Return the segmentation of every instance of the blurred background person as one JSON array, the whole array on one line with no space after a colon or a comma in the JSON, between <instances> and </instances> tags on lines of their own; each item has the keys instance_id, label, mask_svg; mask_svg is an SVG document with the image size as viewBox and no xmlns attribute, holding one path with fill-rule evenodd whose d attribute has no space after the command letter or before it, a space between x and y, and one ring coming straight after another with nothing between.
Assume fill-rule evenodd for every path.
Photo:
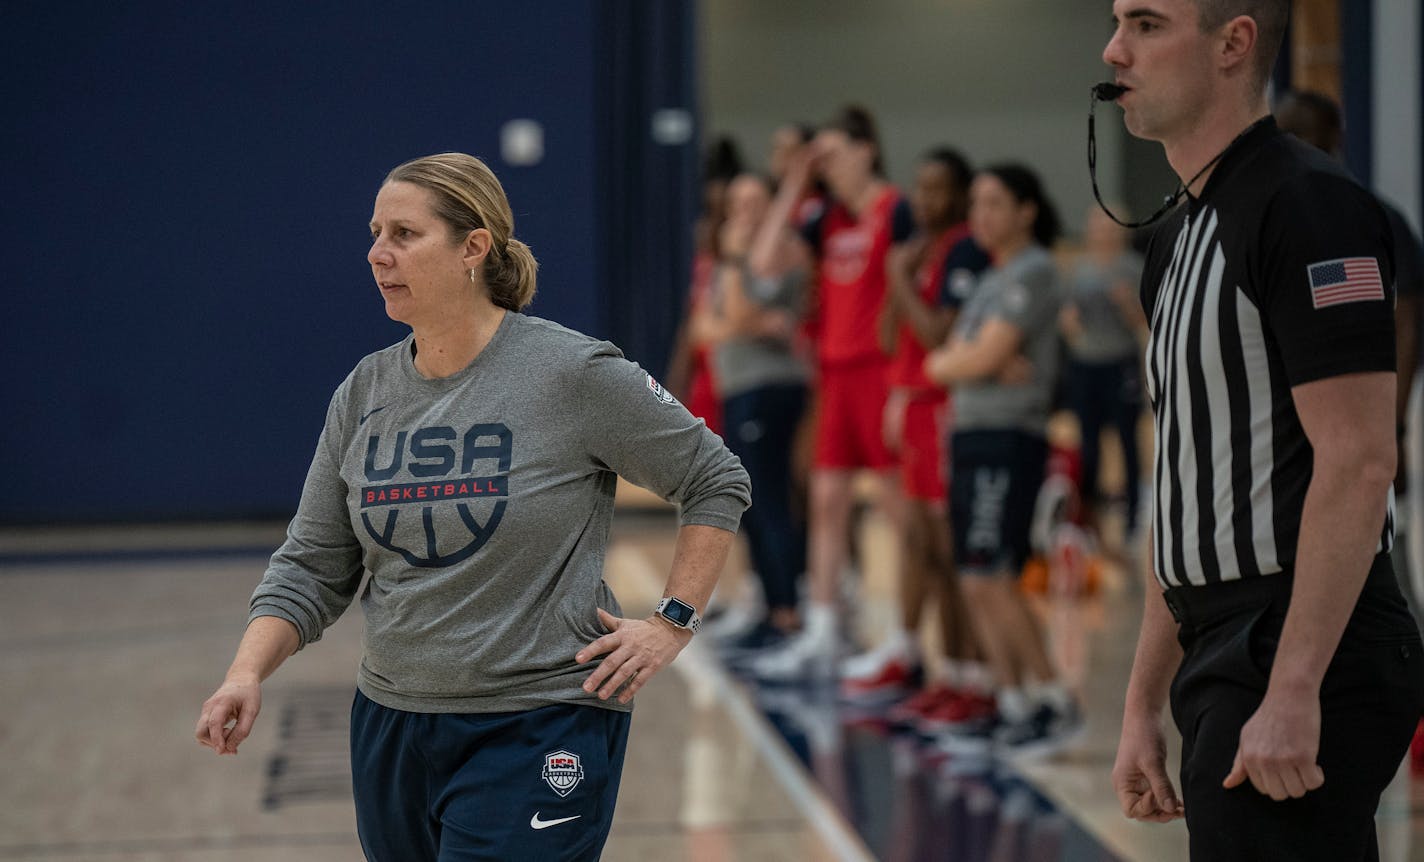
<instances>
[{"instance_id":1,"label":"blurred background person","mask_svg":"<svg viewBox=\"0 0 1424 862\"><path fill-rule=\"evenodd\" d=\"M796 432L792 453L793 501L797 512L804 521L809 509L809 478L813 463L817 406L815 388L808 390L808 401ZM809 153L817 129L809 123L798 121L779 126L771 135L768 163L774 194L779 191L798 153ZM814 365L814 346L817 330L819 301L817 296L818 282L813 259L805 289L803 309L797 335L797 349L808 359L808 367ZM823 213L828 195L824 182L814 175L803 189L800 199L792 208L792 224L798 233L810 222Z\"/></svg>"},{"instance_id":2,"label":"blurred background person","mask_svg":"<svg viewBox=\"0 0 1424 862\"><path fill-rule=\"evenodd\" d=\"M707 148L703 163L701 187L701 211L694 225L694 254L690 286L684 305L683 317L675 337L666 377L668 389L681 400L693 415L703 419L715 433L722 433L721 402L710 361L708 345L699 343L691 336L690 321L706 300L718 256L717 244L726 215L727 186L743 169L743 160L735 140L728 136L718 136Z\"/></svg>"},{"instance_id":3,"label":"blurred background person","mask_svg":"<svg viewBox=\"0 0 1424 862\"><path fill-rule=\"evenodd\" d=\"M916 636L927 605L937 609L946 660L935 665L941 677L907 708L918 715L937 709L965 680L961 663L977 659L977 648L958 587L950 541L946 501L947 492L946 433L950 407L947 391L924 376L923 365L928 351L943 344L964 298L965 288L989 263L988 257L972 240L966 220L971 172L966 159L953 149L938 147L919 160L909 200L917 231L905 244L892 250L887 261L888 294L879 322L882 347L891 359L883 428L886 445L900 457L899 485L905 500L905 540L899 587L899 614L881 645L847 662L842 686L848 694L860 696L897 691L919 682L924 670Z\"/></svg>"},{"instance_id":4,"label":"blurred background person","mask_svg":"<svg viewBox=\"0 0 1424 862\"><path fill-rule=\"evenodd\" d=\"M817 131L809 123L793 122L778 127L771 136L768 169L772 181L774 194L780 188L798 152L812 143ZM826 191L823 182L817 179L812 181L803 191L801 199L793 209L794 223L798 229L819 215L825 207Z\"/></svg>"},{"instance_id":5,"label":"blurred background person","mask_svg":"<svg viewBox=\"0 0 1424 862\"><path fill-rule=\"evenodd\" d=\"M1419 361L1420 337L1420 295L1424 287L1424 252L1419 239L1398 209L1387 201L1376 196L1386 215L1393 235L1397 302L1395 312L1397 371L1396 409L1397 467L1395 483L1396 505L1396 539L1392 557L1403 591L1418 622L1424 614L1424 584L1420 583L1417 562L1409 559L1407 543L1403 534L1409 523L1407 501L1408 473L1406 438L1409 401ZM1343 121L1339 108L1328 96L1312 91L1286 92L1279 100L1275 113L1280 128L1338 159L1342 154Z\"/></svg>"},{"instance_id":6,"label":"blurred background person","mask_svg":"<svg viewBox=\"0 0 1424 862\"><path fill-rule=\"evenodd\" d=\"M892 472L896 460L885 445L881 424L886 400L888 362L879 345L874 322L881 312L886 296L886 260L892 246L907 240L913 231L913 220L898 190L885 179L876 122L863 107L847 106L817 134L813 147L816 170L832 196L825 211L801 228L801 236L818 265L816 362L818 410L810 488L808 562L810 596L801 633L777 651L759 658L752 670L766 679L796 679L817 668L830 669L838 647L838 587L848 555L856 473L862 469L876 472L877 500L898 534L900 520L898 487ZM773 272L775 237L795 222L795 209L803 199L813 175L809 154L799 153L793 159L750 259L753 274Z\"/></svg>"},{"instance_id":7,"label":"blurred background person","mask_svg":"<svg viewBox=\"0 0 1424 862\"><path fill-rule=\"evenodd\" d=\"M1083 253L1068 270L1059 324L1069 354L1064 380L1068 404L1079 424L1082 483L1081 496L1090 525L1099 526L1104 501L1101 472L1101 437L1105 426L1114 429L1121 445L1125 502L1124 545L1136 535L1140 482L1140 459L1136 428L1144 406L1140 340L1147 326L1138 297L1143 258L1130 248L1129 230L1115 223L1098 207L1091 208L1086 216Z\"/></svg>"},{"instance_id":8,"label":"blurred background person","mask_svg":"<svg viewBox=\"0 0 1424 862\"><path fill-rule=\"evenodd\" d=\"M951 728L943 743L976 751L995 744L1020 752L1060 747L1082 725L1079 710L1047 654L1043 629L1016 584L1030 553L1030 528L1037 496L1044 480L1047 454L1046 431L1058 369L1059 343L1056 325L1060 295L1050 247L1059 234L1059 219L1036 174L1022 165L1003 164L980 171L971 187L970 225L973 237L994 261L959 316L948 344L930 354L924 367L929 378L954 389L955 431L951 443L951 514L955 555L973 623L996 680L997 715Z\"/></svg>"},{"instance_id":9,"label":"blurred background person","mask_svg":"<svg viewBox=\"0 0 1424 862\"><path fill-rule=\"evenodd\" d=\"M734 179L727 190L727 217L719 233L718 258L709 296L692 319L695 341L711 346L712 366L720 387L726 441L750 475L755 491L756 514L744 517L744 530L764 596L765 618L735 644L740 647L759 648L780 640L800 628L796 585L805 567L806 531L792 504L792 446L805 408L809 369L794 345L804 306L810 260L789 227L774 233L770 272L758 276L749 272L748 257L753 240L764 221L773 197L770 179L747 172Z\"/></svg>"}]
</instances>

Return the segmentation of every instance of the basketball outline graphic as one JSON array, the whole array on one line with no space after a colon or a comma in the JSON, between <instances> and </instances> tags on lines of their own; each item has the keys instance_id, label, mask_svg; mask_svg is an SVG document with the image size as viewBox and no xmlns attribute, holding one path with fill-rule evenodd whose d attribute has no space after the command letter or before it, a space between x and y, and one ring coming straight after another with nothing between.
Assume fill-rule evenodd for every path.
<instances>
[{"instance_id":1,"label":"basketball outline graphic","mask_svg":"<svg viewBox=\"0 0 1424 862\"><path fill-rule=\"evenodd\" d=\"M545 755L542 777L560 797L566 797L584 777L580 756L563 749Z\"/></svg>"}]
</instances>

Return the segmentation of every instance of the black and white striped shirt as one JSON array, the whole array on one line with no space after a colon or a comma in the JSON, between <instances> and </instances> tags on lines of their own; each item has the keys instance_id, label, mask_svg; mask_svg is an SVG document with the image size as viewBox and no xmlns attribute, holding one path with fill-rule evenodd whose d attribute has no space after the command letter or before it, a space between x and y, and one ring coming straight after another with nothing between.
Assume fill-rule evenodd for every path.
<instances>
[{"instance_id":1,"label":"black and white striped shirt","mask_svg":"<svg viewBox=\"0 0 1424 862\"><path fill-rule=\"evenodd\" d=\"M1144 272L1141 297L1152 329L1146 356L1147 383L1155 417L1156 446L1152 528L1155 572L1163 587L1198 585L1289 571L1293 566L1304 499L1312 474L1312 452L1291 398L1292 386L1341 374L1395 370L1391 239L1385 216L1375 200L1329 158L1282 133L1269 118L1246 133L1218 164L1199 198L1187 200L1154 235ZM1386 552L1393 542L1393 493L1377 550Z\"/></svg>"}]
</instances>

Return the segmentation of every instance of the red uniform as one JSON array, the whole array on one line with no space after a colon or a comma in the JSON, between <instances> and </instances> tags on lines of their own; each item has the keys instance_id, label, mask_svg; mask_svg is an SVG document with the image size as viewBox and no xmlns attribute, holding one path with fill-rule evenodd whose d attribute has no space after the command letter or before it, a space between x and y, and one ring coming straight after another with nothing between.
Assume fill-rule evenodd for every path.
<instances>
[{"instance_id":1,"label":"red uniform","mask_svg":"<svg viewBox=\"0 0 1424 862\"><path fill-rule=\"evenodd\" d=\"M694 345L692 350L686 407L695 416L701 418L714 433L722 434L721 402L711 367L709 349L703 345ZM692 267L692 281L689 293L689 305L694 310L707 300L716 266L716 259L710 254L702 252L695 256Z\"/></svg>"},{"instance_id":2,"label":"red uniform","mask_svg":"<svg viewBox=\"0 0 1424 862\"><path fill-rule=\"evenodd\" d=\"M901 196L889 186L857 219L839 202L831 206L817 225L820 250L818 287L819 309L818 353L820 399L814 458L815 467L835 469L889 469L896 461L883 440L882 419L888 391L886 372L889 363L877 344L876 323L886 296L886 257L893 241L893 216Z\"/></svg>"},{"instance_id":3,"label":"red uniform","mask_svg":"<svg viewBox=\"0 0 1424 862\"><path fill-rule=\"evenodd\" d=\"M902 488L910 499L944 503L947 495L947 464L945 445L950 403L947 391L930 381L924 374L923 365L928 353L908 324L902 323L897 334L896 351L888 368L890 388L909 390L910 398L904 419L900 455ZM916 273L916 291L920 300L932 306L938 306L948 257L955 245L968 236L968 225L960 224L949 229L929 248Z\"/></svg>"}]
</instances>

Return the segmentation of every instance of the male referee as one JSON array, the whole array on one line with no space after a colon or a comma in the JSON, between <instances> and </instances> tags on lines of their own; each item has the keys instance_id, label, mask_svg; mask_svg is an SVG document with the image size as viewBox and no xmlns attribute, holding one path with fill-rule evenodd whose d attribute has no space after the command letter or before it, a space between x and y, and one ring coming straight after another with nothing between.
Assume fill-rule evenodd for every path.
<instances>
[{"instance_id":1,"label":"male referee","mask_svg":"<svg viewBox=\"0 0 1424 862\"><path fill-rule=\"evenodd\" d=\"M1376 201L1329 158L1278 130L1266 106L1264 89L1286 26L1289 0L1114 0L1116 30L1102 57L1113 67L1129 132L1160 143L1189 196L1153 236L1140 292L1151 327L1146 364L1156 432L1152 567L1163 592L1150 591L1128 691L1113 784L1128 817L1161 822L1186 814L1193 860L1377 860L1373 818L1381 792L1396 772L1424 703L1424 649L1390 568L1395 413L1394 296L1390 229ZM1181 802L1165 772L1161 709L1170 687L1171 711L1183 738Z\"/></svg>"}]
</instances>

